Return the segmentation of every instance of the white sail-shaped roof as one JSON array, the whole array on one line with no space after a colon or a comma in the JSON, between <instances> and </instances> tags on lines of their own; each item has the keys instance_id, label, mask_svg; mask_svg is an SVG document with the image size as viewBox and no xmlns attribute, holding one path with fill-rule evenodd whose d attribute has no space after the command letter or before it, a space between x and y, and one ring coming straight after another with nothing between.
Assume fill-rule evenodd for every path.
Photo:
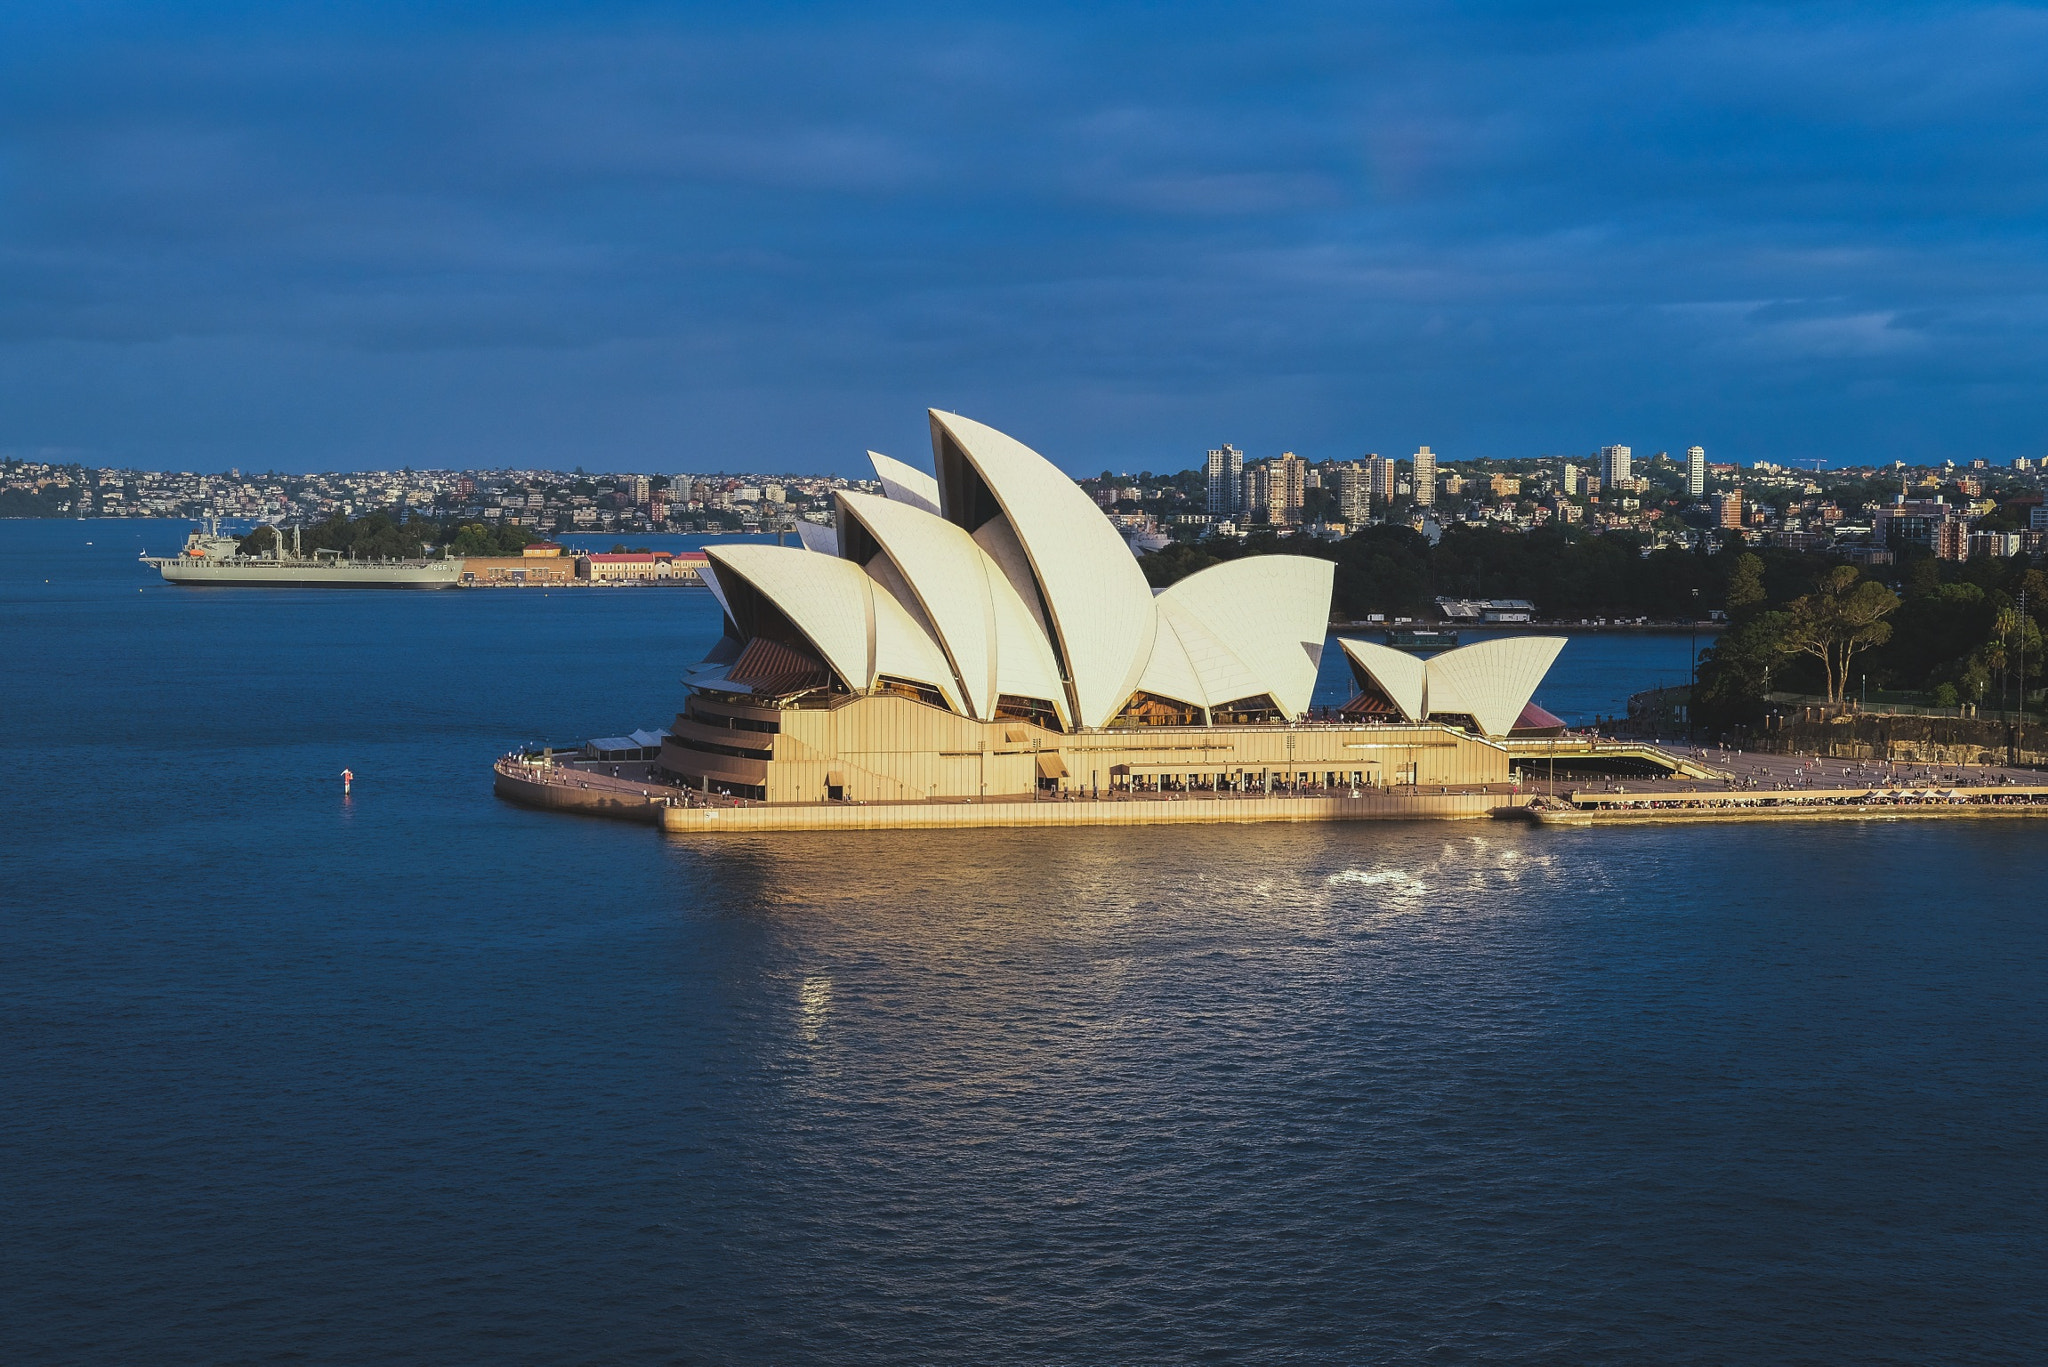
<instances>
[{"instance_id":1,"label":"white sail-shaped roof","mask_svg":"<svg viewBox=\"0 0 2048 1367\"><path fill-rule=\"evenodd\" d=\"M1471 715L1487 736L1507 735L1568 640L1562 637L1513 636L1480 642L1440 654L1427 661L1428 709L1433 714L1455 713Z\"/></svg>"},{"instance_id":2,"label":"white sail-shaped roof","mask_svg":"<svg viewBox=\"0 0 2048 1367\"><path fill-rule=\"evenodd\" d=\"M879 676L885 675L935 686L954 712L967 712L948 662L931 635L888 593L874 594L873 674L866 685L872 687Z\"/></svg>"},{"instance_id":3,"label":"white sail-shaped roof","mask_svg":"<svg viewBox=\"0 0 2048 1367\"><path fill-rule=\"evenodd\" d=\"M1212 706L1212 700L1204 681L1173 621L1162 614L1155 634L1153 650L1136 688L1151 695L1203 707ZM1197 624L1190 621L1189 625L1198 638L1207 636Z\"/></svg>"},{"instance_id":4,"label":"white sail-shaped roof","mask_svg":"<svg viewBox=\"0 0 2048 1367\"><path fill-rule=\"evenodd\" d=\"M1162 592L1157 600L1160 617L1172 624L1203 679L1209 705L1214 706L1265 692L1287 717L1300 716L1310 705L1327 630L1334 563L1309 557L1277 555L1250 557L1218 565L1189 576ZM1204 656L1200 635L1181 625L1186 619L1198 624L1211 641Z\"/></svg>"},{"instance_id":5,"label":"white sail-shaped roof","mask_svg":"<svg viewBox=\"0 0 2048 1367\"><path fill-rule=\"evenodd\" d=\"M973 531L972 539L1001 571L1040 635L1049 644L1052 638L1052 629L1043 612L1043 606L1028 557L1005 516L996 516ZM1063 694L1065 685L1061 683L1059 692Z\"/></svg>"},{"instance_id":6,"label":"white sail-shaped roof","mask_svg":"<svg viewBox=\"0 0 2048 1367\"><path fill-rule=\"evenodd\" d=\"M1159 622L1152 655L1138 685L1143 691L1211 708L1261 693L1268 687L1260 675L1209 628L1165 593L1154 600Z\"/></svg>"},{"instance_id":7,"label":"white sail-shaped roof","mask_svg":"<svg viewBox=\"0 0 2048 1367\"><path fill-rule=\"evenodd\" d=\"M1000 432L957 415L930 410L943 515L972 533L999 511L1025 552L1037 588L1041 591L1081 726L1099 727L1115 716L1131 693L1151 656L1157 619L1149 586L1120 535L1074 481L1030 448ZM998 506L986 507L980 496L984 488ZM962 460L970 469L951 468Z\"/></svg>"},{"instance_id":8,"label":"white sail-shaped roof","mask_svg":"<svg viewBox=\"0 0 2048 1367\"><path fill-rule=\"evenodd\" d=\"M763 546L714 546L706 549L716 577L732 574L760 593L801 633L822 658L852 688L867 690L883 674L934 686L955 710L964 711L951 669L937 645L898 600L857 563L789 547Z\"/></svg>"},{"instance_id":9,"label":"white sail-shaped roof","mask_svg":"<svg viewBox=\"0 0 2048 1367\"><path fill-rule=\"evenodd\" d=\"M941 509L938 483L934 477L908 464L869 450L868 455L887 498L892 501L909 505L937 515Z\"/></svg>"},{"instance_id":10,"label":"white sail-shaped roof","mask_svg":"<svg viewBox=\"0 0 2048 1367\"><path fill-rule=\"evenodd\" d=\"M1422 721L1433 715L1470 715L1486 736L1508 735L1568 638L1519 636L1477 642L1424 660L1389 647L1348 639L1339 640L1347 655L1388 695L1408 721Z\"/></svg>"},{"instance_id":11,"label":"white sail-shaped roof","mask_svg":"<svg viewBox=\"0 0 2048 1367\"><path fill-rule=\"evenodd\" d=\"M1427 666L1420 657L1387 646L1340 637L1340 645L1352 662L1369 677L1394 704L1406 721L1415 722L1426 720L1429 710L1427 700Z\"/></svg>"},{"instance_id":12,"label":"white sail-shaped roof","mask_svg":"<svg viewBox=\"0 0 2048 1367\"><path fill-rule=\"evenodd\" d=\"M820 657L851 687L865 688L872 677L869 622L874 583L858 566L787 547L735 545L706 547L707 558L721 582L721 597L731 612L731 590L724 580L729 572L759 591L805 636Z\"/></svg>"},{"instance_id":13,"label":"white sail-shaped roof","mask_svg":"<svg viewBox=\"0 0 2048 1367\"><path fill-rule=\"evenodd\" d=\"M1063 716L1066 711L1064 693L1050 647L1000 568L961 527L906 503L843 491L837 495L842 515L856 521L881 549L876 558L885 560L914 596L945 652L973 716L993 718L999 696L1005 693L1050 701Z\"/></svg>"},{"instance_id":14,"label":"white sail-shaped roof","mask_svg":"<svg viewBox=\"0 0 2048 1367\"><path fill-rule=\"evenodd\" d=\"M1289 717L1309 707L1324 643L1334 567L1326 560L1295 556L1253 557L1210 568L1154 596L1119 534L1073 481L1028 447L980 423L934 410L930 414L938 478L871 452L887 497L841 492L836 527L800 526L807 550L761 546L712 546L707 581L739 630L794 647L805 646L852 689L872 690L883 675L931 687L955 710L986 721L1002 713L1004 696L1048 702L1066 727L1107 726L1138 690L1210 711L1263 695ZM1345 643L1412 721L1448 710L1470 712L1489 728L1510 725L1556 651L1447 660L1441 682L1412 656Z\"/></svg>"},{"instance_id":15,"label":"white sail-shaped roof","mask_svg":"<svg viewBox=\"0 0 2048 1367\"><path fill-rule=\"evenodd\" d=\"M833 556L838 554L837 532L833 527L799 518L794 525L800 542L805 549Z\"/></svg>"}]
</instances>

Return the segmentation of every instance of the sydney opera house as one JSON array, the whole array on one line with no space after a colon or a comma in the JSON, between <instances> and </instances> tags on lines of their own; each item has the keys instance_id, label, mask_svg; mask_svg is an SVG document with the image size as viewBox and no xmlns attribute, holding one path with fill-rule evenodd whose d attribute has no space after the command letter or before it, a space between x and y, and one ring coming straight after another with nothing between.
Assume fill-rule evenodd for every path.
<instances>
[{"instance_id":1,"label":"sydney opera house","mask_svg":"<svg viewBox=\"0 0 2048 1367\"><path fill-rule=\"evenodd\" d=\"M1278 554L1224 562L1155 593L1119 533L1072 479L1019 441L974 421L936 410L929 415L936 476L875 455L881 494L839 493L835 526L807 528L803 546L712 546L707 580L723 609L723 639L686 678L690 697L661 748L659 765L688 787L773 804L899 804L1075 796L1259 795L1311 791L1395 795L1506 782L1513 735L1550 719L1528 705L1562 640L1509 637L1424 660L1379 645L1341 640L1356 692L1341 710L1305 723L1325 649L1334 565L1322 559Z\"/></svg>"}]
</instances>

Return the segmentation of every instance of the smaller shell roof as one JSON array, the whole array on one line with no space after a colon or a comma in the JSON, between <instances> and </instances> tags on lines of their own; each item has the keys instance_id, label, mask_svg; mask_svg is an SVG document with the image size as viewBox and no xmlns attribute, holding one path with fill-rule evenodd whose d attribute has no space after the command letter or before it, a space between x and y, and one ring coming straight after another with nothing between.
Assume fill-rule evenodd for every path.
<instances>
[{"instance_id":1,"label":"smaller shell roof","mask_svg":"<svg viewBox=\"0 0 2048 1367\"><path fill-rule=\"evenodd\" d=\"M1322 559L1288 555L1263 555L1226 562L1198 572L1162 591L1155 600L1162 623L1172 622L1213 706L1266 692L1289 718L1303 714L1310 705L1327 629L1335 564ZM1200 631L1189 630L1188 618L1199 625Z\"/></svg>"},{"instance_id":2,"label":"smaller shell roof","mask_svg":"<svg viewBox=\"0 0 2048 1367\"><path fill-rule=\"evenodd\" d=\"M870 450L868 455L887 498L891 501L906 504L936 515L940 512L940 493L938 483L933 476L903 462Z\"/></svg>"},{"instance_id":3,"label":"smaller shell roof","mask_svg":"<svg viewBox=\"0 0 2048 1367\"><path fill-rule=\"evenodd\" d=\"M1413 655L1382 645L1346 638L1339 638L1339 644L1354 665L1380 688L1400 711L1404 719L1411 722L1424 720L1427 715L1427 675L1424 661Z\"/></svg>"},{"instance_id":4,"label":"smaller shell roof","mask_svg":"<svg viewBox=\"0 0 2048 1367\"><path fill-rule=\"evenodd\" d=\"M868 689L884 674L934 686L955 710L965 712L951 668L935 642L888 591L878 591L874 579L858 564L792 547L762 546L715 546L708 549L716 576L737 575L771 602L851 688Z\"/></svg>"},{"instance_id":5,"label":"smaller shell roof","mask_svg":"<svg viewBox=\"0 0 2048 1367\"><path fill-rule=\"evenodd\" d=\"M1563 725L1529 701L1568 638L1520 636L1479 642L1424 659L1386 646L1340 637L1340 644L1354 665L1384 691L1408 721L1421 721L1432 715L1459 714L1471 716L1487 736L1504 736L1529 723L1518 720L1529 710L1549 719L1536 725Z\"/></svg>"},{"instance_id":6,"label":"smaller shell roof","mask_svg":"<svg viewBox=\"0 0 2048 1367\"><path fill-rule=\"evenodd\" d=\"M1472 716L1487 736L1506 736L1567 641L1567 637L1513 636L1467 645L1431 658L1427 663L1429 711L1433 713L1460 713Z\"/></svg>"}]
</instances>

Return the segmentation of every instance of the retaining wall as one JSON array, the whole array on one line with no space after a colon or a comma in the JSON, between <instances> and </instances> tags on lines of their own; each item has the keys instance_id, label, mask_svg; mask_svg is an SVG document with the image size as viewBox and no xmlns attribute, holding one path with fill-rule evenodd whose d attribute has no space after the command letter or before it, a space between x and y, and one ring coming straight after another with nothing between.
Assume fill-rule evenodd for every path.
<instances>
[{"instance_id":1,"label":"retaining wall","mask_svg":"<svg viewBox=\"0 0 2048 1367\"><path fill-rule=\"evenodd\" d=\"M1486 818L1503 807L1520 807L1524 797L1484 793L1308 798L1207 798L1192 795L1184 800L831 804L661 809L659 817L665 831L684 834L735 833L763 831L1116 826L1171 824Z\"/></svg>"},{"instance_id":2,"label":"retaining wall","mask_svg":"<svg viewBox=\"0 0 2048 1367\"><path fill-rule=\"evenodd\" d=\"M2008 723L1979 719L1860 713L1852 713L1829 718L1789 716L1750 738L1749 748L1778 753L1818 754L1826 757L1920 764L2007 765L2015 728ZM2030 721L2016 763L2027 766L2048 766L2048 726Z\"/></svg>"}]
</instances>

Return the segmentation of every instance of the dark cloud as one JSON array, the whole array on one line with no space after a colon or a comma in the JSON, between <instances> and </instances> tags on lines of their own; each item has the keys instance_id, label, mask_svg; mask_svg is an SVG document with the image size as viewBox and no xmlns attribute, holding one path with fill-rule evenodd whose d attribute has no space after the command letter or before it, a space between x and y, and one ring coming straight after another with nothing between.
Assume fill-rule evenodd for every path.
<instances>
[{"instance_id":1,"label":"dark cloud","mask_svg":"<svg viewBox=\"0 0 2048 1367\"><path fill-rule=\"evenodd\" d=\"M1216 440L1322 456L1429 443L1452 455L1575 451L1613 440L1751 459L2040 455L2046 449L2048 14L2010 7L1137 7L965 20L959 8L670 10L523 7L463 10L71 10L0 29L0 443L147 464L541 463L666 468L847 468L866 445L916 454L926 404L957 408L1009 428L1076 469L1185 465Z\"/></svg>"}]
</instances>

